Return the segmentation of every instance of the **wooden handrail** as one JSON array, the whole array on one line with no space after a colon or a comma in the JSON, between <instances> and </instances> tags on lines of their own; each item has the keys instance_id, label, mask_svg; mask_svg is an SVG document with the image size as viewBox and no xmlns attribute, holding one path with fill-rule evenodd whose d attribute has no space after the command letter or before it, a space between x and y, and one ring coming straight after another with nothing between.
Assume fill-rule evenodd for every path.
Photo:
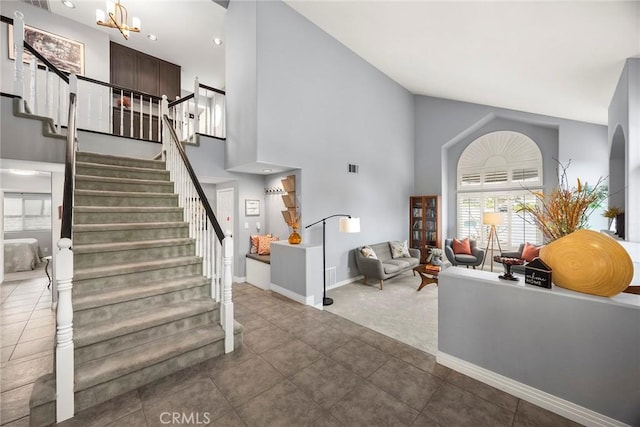
<instances>
[{"instance_id":1,"label":"wooden handrail","mask_svg":"<svg viewBox=\"0 0 640 427\"><path fill-rule=\"evenodd\" d=\"M105 82L104 82L83 76L78 76L78 79L84 81L95 84L111 88L118 91L129 92L136 95L141 95L147 98L150 98L158 102L162 101L162 97L131 89Z\"/></svg>"},{"instance_id":2,"label":"wooden handrail","mask_svg":"<svg viewBox=\"0 0 640 427\"><path fill-rule=\"evenodd\" d=\"M24 48L32 54L59 77L68 84L69 80L68 73L65 73L60 70L48 60L34 48L26 41L23 41Z\"/></svg>"},{"instance_id":3,"label":"wooden handrail","mask_svg":"<svg viewBox=\"0 0 640 427\"><path fill-rule=\"evenodd\" d=\"M194 94L193 93L184 97L171 102L168 105L169 108L171 108L182 103L194 98Z\"/></svg>"},{"instance_id":4,"label":"wooden handrail","mask_svg":"<svg viewBox=\"0 0 640 427\"><path fill-rule=\"evenodd\" d=\"M205 85L201 83L199 83L199 87L207 90L219 93L223 95L226 95L226 92L222 90Z\"/></svg>"},{"instance_id":5,"label":"wooden handrail","mask_svg":"<svg viewBox=\"0 0 640 427\"><path fill-rule=\"evenodd\" d=\"M72 238L72 219L73 203L74 181L75 145L76 118L77 102L77 97L76 93L71 92L69 100L69 112L67 138L65 162L65 174L63 196L63 205L61 232L61 238Z\"/></svg>"},{"instance_id":6,"label":"wooden handrail","mask_svg":"<svg viewBox=\"0 0 640 427\"><path fill-rule=\"evenodd\" d=\"M220 243L224 240L225 236L210 205L202 187L192 167L182 144L181 144L168 116L165 114L163 117L163 124L170 133L172 141L176 146L185 167L200 199L209 220L212 224L217 237Z\"/></svg>"}]
</instances>

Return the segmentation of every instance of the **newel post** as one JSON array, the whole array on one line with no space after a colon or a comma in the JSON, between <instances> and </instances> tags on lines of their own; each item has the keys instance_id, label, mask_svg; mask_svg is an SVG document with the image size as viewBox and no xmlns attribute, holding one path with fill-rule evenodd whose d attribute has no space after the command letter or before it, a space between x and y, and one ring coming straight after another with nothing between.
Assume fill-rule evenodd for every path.
<instances>
[{"instance_id":1,"label":"newel post","mask_svg":"<svg viewBox=\"0 0 640 427\"><path fill-rule=\"evenodd\" d=\"M58 295L57 313L56 354L56 421L60 422L74 416L74 354L73 331L72 285L73 271L73 253L71 249L72 241L68 238L61 238L57 244L59 251L56 258L56 275Z\"/></svg>"},{"instance_id":2,"label":"newel post","mask_svg":"<svg viewBox=\"0 0 640 427\"><path fill-rule=\"evenodd\" d=\"M196 135L199 131L199 80L197 75L194 80L194 123L193 142L195 143L197 140L197 135Z\"/></svg>"},{"instance_id":3,"label":"newel post","mask_svg":"<svg viewBox=\"0 0 640 427\"><path fill-rule=\"evenodd\" d=\"M164 121L164 116L168 114L168 100L166 95L162 95L161 110L159 120L161 122L162 136L161 134L162 150L162 159L166 161L166 158L168 150L168 140L169 136L164 133L169 131L165 128L166 124Z\"/></svg>"},{"instance_id":4,"label":"newel post","mask_svg":"<svg viewBox=\"0 0 640 427\"><path fill-rule=\"evenodd\" d=\"M15 58L14 65L14 94L23 98L24 92L24 66L23 62L24 40L24 15L19 11L15 11L14 15L13 34Z\"/></svg>"},{"instance_id":5,"label":"newel post","mask_svg":"<svg viewBox=\"0 0 640 427\"><path fill-rule=\"evenodd\" d=\"M222 244L223 269L222 284L223 289L222 294L221 320L222 326L225 332L225 353L233 352L234 348L234 318L232 296L232 272L233 250L233 240L230 231L226 231Z\"/></svg>"}]
</instances>

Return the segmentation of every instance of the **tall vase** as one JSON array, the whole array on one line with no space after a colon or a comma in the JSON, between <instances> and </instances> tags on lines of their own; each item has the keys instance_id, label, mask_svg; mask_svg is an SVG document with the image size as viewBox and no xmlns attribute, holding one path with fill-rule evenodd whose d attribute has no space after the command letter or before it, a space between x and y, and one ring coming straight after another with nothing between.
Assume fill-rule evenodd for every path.
<instances>
[{"instance_id":1,"label":"tall vase","mask_svg":"<svg viewBox=\"0 0 640 427\"><path fill-rule=\"evenodd\" d=\"M288 239L288 242L291 244L300 244L302 240L300 235L299 235L297 231L297 227L292 227L293 230Z\"/></svg>"}]
</instances>

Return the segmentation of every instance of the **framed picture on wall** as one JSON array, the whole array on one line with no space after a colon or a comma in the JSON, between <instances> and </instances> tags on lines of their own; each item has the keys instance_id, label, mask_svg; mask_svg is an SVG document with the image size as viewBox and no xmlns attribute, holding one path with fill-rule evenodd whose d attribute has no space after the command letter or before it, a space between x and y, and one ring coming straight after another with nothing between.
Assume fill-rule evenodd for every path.
<instances>
[{"instance_id":1,"label":"framed picture on wall","mask_svg":"<svg viewBox=\"0 0 640 427\"><path fill-rule=\"evenodd\" d=\"M84 61L85 57L84 44L49 32L25 25L24 28L24 40L32 46L38 52L60 70L79 75L84 75ZM13 37L13 25L8 25L9 59L15 59L15 53ZM23 57L24 62L30 63L32 57L31 53L25 50Z\"/></svg>"},{"instance_id":2,"label":"framed picture on wall","mask_svg":"<svg viewBox=\"0 0 640 427\"><path fill-rule=\"evenodd\" d=\"M259 200L245 199L245 216L259 216L260 214L260 204Z\"/></svg>"}]
</instances>

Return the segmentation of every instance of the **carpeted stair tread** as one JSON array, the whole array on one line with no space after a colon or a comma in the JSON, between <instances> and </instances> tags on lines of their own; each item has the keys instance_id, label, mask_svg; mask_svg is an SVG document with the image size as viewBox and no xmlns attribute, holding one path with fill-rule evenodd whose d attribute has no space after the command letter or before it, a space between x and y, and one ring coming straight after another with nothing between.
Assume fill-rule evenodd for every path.
<instances>
[{"instance_id":1,"label":"carpeted stair tread","mask_svg":"<svg viewBox=\"0 0 640 427\"><path fill-rule=\"evenodd\" d=\"M82 224L74 225L74 232L108 231L123 230L157 229L174 228L188 227L188 223L184 222L149 222L147 223L122 223L100 224Z\"/></svg>"},{"instance_id":2,"label":"carpeted stair tread","mask_svg":"<svg viewBox=\"0 0 640 427\"><path fill-rule=\"evenodd\" d=\"M134 163L150 169L165 169L165 162L160 160L144 159L146 158L129 157L89 152L77 152L76 157L78 161L84 162L113 165L119 163Z\"/></svg>"},{"instance_id":3,"label":"carpeted stair tread","mask_svg":"<svg viewBox=\"0 0 640 427\"><path fill-rule=\"evenodd\" d=\"M159 247L183 245L192 243L196 239L188 238L176 238L170 239L149 240L129 242L100 243L90 244L82 244L74 245L73 249L75 254L103 253L108 252L123 251L137 249L146 249Z\"/></svg>"},{"instance_id":4,"label":"carpeted stair tread","mask_svg":"<svg viewBox=\"0 0 640 427\"><path fill-rule=\"evenodd\" d=\"M182 212L183 208L179 207L159 206L151 206L147 207L135 206L75 206L73 209L75 213L135 213L143 212L141 213L150 212Z\"/></svg>"},{"instance_id":5,"label":"carpeted stair tread","mask_svg":"<svg viewBox=\"0 0 640 427\"><path fill-rule=\"evenodd\" d=\"M114 276L140 272L156 270L192 264L197 264L202 262L202 258L195 256L189 256L185 257L176 257L174 258L125 264L104 266L82 269L74 269L74 280L83 280L97 278Z\"/></svg>"},{"instance_id":6,"label":"carpeted stair tread","mask_svg":"<svg viewBox=\"0 0 640 427\"><path fill-rule=\"evenodd\" d=\"M169 172L163 169L146 168L142 167L128 166L115 165L99 163L88 162L80 161L76 161L76 167L80 166L81 167L100 169L108 169L124 171L137 172L153 172L157 173L159 172L166 176L168 181L169 176Z\"/></svg>"},{"instance_id":7,"label":"carpeted stair tread","mask_svg":"<svg viewBox=\"0 0 640 427\"><path fill-rule=\"evenodd\" d=\"M132 287L109 289L73 296L73 305L74 311L78 311L140 299L151 296L158 295L211 284L211 280L201 275L190 276L179 279L174 279L169 281L165 280L143 284L138 284Z\"/></svg>"},{"instance_id":8,"label":"carpeted stair tread","mask_svg":"<svg viewBox=\"0 0 640 427\"><path fill-rule=\"evenodd\" d=\"M172 193L152 192L135 192L121 191L99 190L87 190L76 189L74 192L76 196L110 197L121 198L125 197L146 198L178 198L177 194Z\"/></svg>"},{"instance_id":9,"label":"carpeted stair tread","mask_svg":"<svg viewBox=\"0 0 640 427\"><path fill-rule=\"evenodd\" d=\"M166 305L162 307L162 310L150 310L122 316L108 321L92 323L81 327L74 328L74 338L75 348L79 348L102 341L111 339L156 326L215 310L220 305L213 300L208 298Z\"/></svg>"},{"instance_id":10,"label":"carpeted stair tread","mask_svg":"<svg viewBox=\"0 0 640 427\"><path fill-rule=\"evenodd\" d=\"M95 385L100 384L172 358L192 350L220 340L224 340L224 332L219 325L210 324L205 326L185 331L133 348L129 349L77 366L75 374L75 388L76 392L86 389Z\"/></svg>"},{"instance_id":11,"label":"carpeted stair tread","mask_svg":"<svg viewBox=\"0 0 640 427\"><path fill-rule=\"evenodd\" d=\"M130 178L106 177L90 175L76 175L76 181L87 181L104 182L120 184L137 184L156 185L160 186L173 187L173 183L169 181L159 180L142 179Z\"/></svg>"}]
</instances>

